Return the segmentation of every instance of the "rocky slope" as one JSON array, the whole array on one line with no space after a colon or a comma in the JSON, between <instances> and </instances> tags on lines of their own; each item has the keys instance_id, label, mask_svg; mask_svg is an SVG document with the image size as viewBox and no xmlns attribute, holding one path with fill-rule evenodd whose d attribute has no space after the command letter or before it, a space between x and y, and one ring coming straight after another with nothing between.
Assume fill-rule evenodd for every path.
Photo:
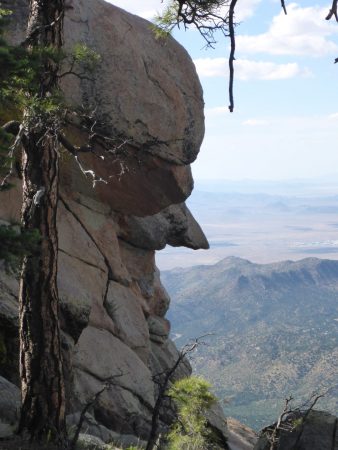
<instances>
[{"instance_id":1,"label":"rocky slope","mask_svg":"<svg viewBox=\"0 0 338 450\"><path fill-rule=\"evenodd\" d=\"M155 250L163 248L167 244L196 248L208 248L204 234L183 202L191 192L193 183L189 164L196 158L203 137L204 125L202 92L192 61L183 48L172 39L156 40L148 22L100 0L86 1L68 1L65 22L65 42L68 49L78 42L86 43L101 55L101 62L92 81L79 80L75 77L65 78L63 88L67 100L96 110L108 136L124 141L123 152L104 152L98 145L93 152L79 157L80 165L69 155L62 153L60 197L58 213L59 246L58 265L58 286L61 303L63 343L67 382L68 422L75 425L83 407L101 388L106 379L115 376L113 386L102 394L90 412L84 426L87 432L107 442L117 438L126 445L147 439L156 392L152 376L172 367L179 353L169 337L170 324L166 317L170 299L162 285L155 263ZM1 432L8 433L15 422L19 400L18 349L18 281L0 267L0 390ZM15 189L0 194L0 223L19 222L21 181L14 178ZM2 1L4 7L14 8L14 19L7 35L13 42L22 39L27 10L27 0ZM210 419L221 434L226 432L222 413L216 408ZM79 144L86 142L87 136L71 126L66 133ZM174 375L180 377L191 373L187 360ZM164 428L170 421L170 416L163 410L160 422ZM92 170L103 180L93 185L91 175L84 170Z\"/></svg>"},{"instance_id":2,"label":"rocky slope","mask_svg":"<svg viewBox=\"0 0 338 450\"><path fill-rule=\"evenodd\" d=\"M338 421L337 417L322 411L316 411L314 410L298 419L299 423L292 432L282 431L278 437L278 441L275 445L275 450L291 450L295 448L298 450L338 450L338 436L337 429ZM267 439L266 434L263 433L256 445L255 444L254 450L271 450L271 440Z\"/></svg>"},{"instance_id":3,"label":"rocky slope","mask_svg":"<svg viewBox=\"0 0 338 450\"><path fill-rule=\"evenodd\" d=\"M162 279L172 298L172 304L169 314L173 332L178 344L191 337L210 332L215 334L208 339L209 346L200 348L194 360L194 369L208 378L214 384L218 396L225 399L224 407L225 413L233 416L257 430L268 424L280 413L285 398L291 394L296 400L308 399L313 391L328 391L318 406L335 414L338 409L337 365L338 331L338 261L323 260L310 258L295 262L289 261L265 265L255 264L239 258L229 257L212 266L200 266L163 272Z\"/></svg>"}]
</instances>

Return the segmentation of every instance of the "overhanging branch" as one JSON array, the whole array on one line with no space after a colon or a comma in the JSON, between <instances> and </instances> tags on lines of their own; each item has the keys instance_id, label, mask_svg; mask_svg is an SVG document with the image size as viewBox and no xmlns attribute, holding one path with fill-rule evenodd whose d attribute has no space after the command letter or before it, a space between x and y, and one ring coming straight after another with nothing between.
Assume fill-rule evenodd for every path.
<instances>
[{"instance_id":1,"label":"overhanging branch","mask_svg":"<svg viewBox=\"0 0 338 450\"><path fill-rule=\"evenodd\" d=\"M338 23L338 11L337 13L338 0L333 0L331 8L327 16L326 15L326 20L331 20L332 16L333 18L333 15Z\"/></svg>"},{"instance_id":2,"label":"overhanging branch","mask_svg":"<svg viewBox=\"0 0 338 450\"><path fill-rule=\"evenodd\" d=\"M234 21L235 7L237 3L237 0L232 0L230 5L229 12L229 26L230 44L229 67L229 100L230 102L229 107L229 111L233 113L234 107L234 97L233 93L234 75L234 69L235 51L236 47L235 32L235 25Z\"/></svg>"}]
</instances>

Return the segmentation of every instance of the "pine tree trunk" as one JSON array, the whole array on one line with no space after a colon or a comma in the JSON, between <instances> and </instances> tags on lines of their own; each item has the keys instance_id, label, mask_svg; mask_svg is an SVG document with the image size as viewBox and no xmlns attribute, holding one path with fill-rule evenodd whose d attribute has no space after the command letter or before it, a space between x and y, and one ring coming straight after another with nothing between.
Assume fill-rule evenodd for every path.
<instances>
[{"instance_id":1,"label":"pine tree trunk","mask_svg":"<svg viewBox=\"0 0 338 450\"><path fill-rule=\"evenodd\" d=\"M41 236L41 241L35 254L25 259L21 281L20 294L20 364L22 388L22 405L20 429L28 431L31 436L39 438L51 432L56 436L63 433L65 408L64 391L60 340L58 295L56 282L57 272L57 239L56 218L58 191L58 159L53 138L47 137L39 144L39 136L31 136L30 141L25 144L24 157L24 179L23 224L26 229L38 229ZM37 195L42 196L37 203Z\"/></svg>"},{"instance_id":2,"label":"pine tree trunk","mask_svg":"<svg viewBox=\"0 0 338 450\"><path fill-rule=\"evenodd\" d=\"M38 229L41 238L35 253L24 260L20 289L20 369L22 384L22 405L19 432L28 432L33 440L47 439L61 442L65 435L65 396L60 339L59 314L59 304L57 286L57 258L58 244L56 222L58 194L58 146L51 117L37 119L33 116L32 111L27 109L23 142L23 194L22 225L24 229ZM62 24L64 4L63 0L50 1L46 0L31 0L27 44L32 51L38 47L51 46L59 50L62 45ZM54 60L46 60L40 75L38 97L41 101L58 88L57 77L58 67Z\"/></svg>"}]
</instances>

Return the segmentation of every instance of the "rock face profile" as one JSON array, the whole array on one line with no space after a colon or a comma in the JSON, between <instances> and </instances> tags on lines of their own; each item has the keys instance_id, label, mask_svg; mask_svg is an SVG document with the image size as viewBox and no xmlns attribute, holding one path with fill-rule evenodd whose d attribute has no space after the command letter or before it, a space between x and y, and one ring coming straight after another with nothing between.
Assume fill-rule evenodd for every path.
<instances>
[{"instance_id":1,"label":"rock face profile","mask_svg":"<svg viewBox=\"0 0 338 450\"><path fill-rule=\"evenodd\" d=\"M84 427L87 432L107 442L118 439L127 446L147 439L156 395L156 387L153 376L171 368L177 360L178 351L169 337L170 323L165 317L170 300L162 284L155 263L155 250L163 248L166 244L187 246L195 249L208 247L208 243L201 229L184 203L193 186L190 164L197 156L204 132L203 101L201 89L193 63L184 49L171 38L160 41L156 39L148 22L100 0L68 2L65 24L65 45L69 50L77 43L85 43L101 55L101 61L90 82L71 76L64 78L63 88L67 101L95 109L104 122L107 135L124 143L121 154L112 147L108 152L97 146L92 153L79 156L79 164L67 153L61 154L61 177L58 213L59 252L58 257L58 287L60 300L69 425L76 425L82 410L110 377L114 380L111 387L102 394L86 416ZM0 430L5 436L15 425L19 405L18 342L18 280L0 266ZM0 219L3 224L19 222L21 205L21 181L16 177L13 189L0 193ZM2 2L14 11L14 19L6 37L13 41L21 40L27 19L27 2L22 0ZM221 411L213 411L214 425L221 433L226 433ZM66 134L80 145L87 138L70 126ZM191 374L190 364L186 360L174 375L180 377ZM171 419L164 411L161 417L161 427L167 426ZM91 175L85 170L91 170L102 180L94 185Z\"/></svg>"}]
</instances>

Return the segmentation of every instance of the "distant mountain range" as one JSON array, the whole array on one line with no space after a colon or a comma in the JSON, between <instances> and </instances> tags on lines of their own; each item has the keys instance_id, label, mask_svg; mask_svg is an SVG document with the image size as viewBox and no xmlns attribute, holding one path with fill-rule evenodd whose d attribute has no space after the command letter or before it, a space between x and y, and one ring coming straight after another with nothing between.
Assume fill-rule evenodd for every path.
<instances>
[{"instance_id":1,"label":"distant mountain range","mask_svg":"<svg viewBox=\"0 0 338 450\"><path fill-rule=\"evenodd\" d=\"M169 315L172 325L172 333L178 344L184 344L190 338L209 333L215 333L207 338L209 346L201 346L192 361L196 371L206 377L212 382L219 397L226 400L224 407L226 413L257 429L271 422L281 410L284 398L291 394L300 401L309 397L313 391L328 391L318 407L337 413L338 409L338 261L309 258L295 262L287 261L270 264L255 264L237 257L229 257L214 265L162 271L162 279L172 299Z\"/></svg>"},{"instance_id":2,"label":"distant mountain range","mask_svg":"<svg viewBox=\"0 0 338 450\"><path fill-rule=\"evenodd\" d=\"M246 192L244 188L248 185L243 183L241 192L232 191L230 184L225 186L223 191L213 192L198 190L199 182L197 188L186 203L206 234L210 244L210 250L206 252L202 250L195 252L189 249L175 248L168 247L157 254L157 263L162 270L169 270L178 266L187 267L199 264L209 264L214 263L228 256L235 256L263 263L292 259L299 259L311 256L338 260L338 237L337 230L338 198L338 188L334 189L327 185L322 186L309 184L307 189L296 183L291 193L286 189L283 195L274 193L276 189L282 190L286 185L266 185L263 192ZM239 182L232 187L240 189ZM296 195L295 187L300 187Z\"/></svg>"}]
</instances>

